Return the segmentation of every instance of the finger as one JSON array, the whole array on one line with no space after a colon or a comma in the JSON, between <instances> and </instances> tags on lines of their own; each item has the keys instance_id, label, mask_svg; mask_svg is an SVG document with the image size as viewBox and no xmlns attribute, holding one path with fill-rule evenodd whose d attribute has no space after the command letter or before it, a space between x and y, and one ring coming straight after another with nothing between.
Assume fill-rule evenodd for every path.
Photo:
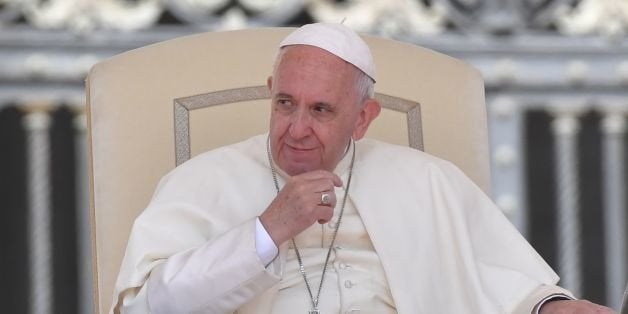
<instances>
[{"instance_id":1,"label":"finger","mask_svg":"<svg viewBox=\"0 0 628 314\"><path fill-rule=\"evenodd\" d=\"M305 179L301 178L296 180L292 180L286 184L284 188L289 186L291 187L300 193L310 193L314 192L315 193L327 191L334 191L334 185L333 181L329 178L309 179Z\"/></svg>"},{"instance_id":2,"label":"finger","mask_svg":"<svg viewBox=\"0 0 628 314\"><path fill-rule=\"evenodd\" d=\"M316 222L317 220L319 224L323 224L328 222L332 219L333 215L333 207L323 206L317 206L316 211L317 217Z\"/></svg>"},{"instance_id":3,"label":"finger","mask_svg":"<svg viewBox=\"0 0 628 314\"><path fill-rule=\"evenodd\" d=\"M293 178L298 179L312 180L323 179L327 179L331 180L332 184L335 186L340 187L343 185L342 181L339 176L331 172L324 170L315 170L313 171L307 172L293 177Z\"/></svg>"},{"instance_id":4,"label":"finger","mask_svg":"<svg viewBox=\"0 0 628 314\"><path fill-rule=\"evenodd\" d=\"M309 181L306 188L311 189L308 191L317 192L334 192L334 187L335 185L331 180L327 179L318 179L313 181Z\"/></svg>"},{"instance_id":5,"label":"finger","mask_svg":"<svg viewBox=\"0 0 628 314\"><path fill-rule=\"evenodd\" d=\"M325 206L333 208L335 208L336 203L337 201L336 194L331 191L326 191L324 192L318 193L319 201L318 205Z\"/></svg>"},{"instance_id":6,"label":"finger","mask_svg":"<svg viewBox=\"0 0 628 314\"><path fill-rule=\"evenodd\" d=\"M328 190L319 192L309 189L298 199L303 208L309 208L314 211L316 207L322 206L326 207L335 208L337 201L337 195L333 191Z\"/></svg>"}]
</instances>

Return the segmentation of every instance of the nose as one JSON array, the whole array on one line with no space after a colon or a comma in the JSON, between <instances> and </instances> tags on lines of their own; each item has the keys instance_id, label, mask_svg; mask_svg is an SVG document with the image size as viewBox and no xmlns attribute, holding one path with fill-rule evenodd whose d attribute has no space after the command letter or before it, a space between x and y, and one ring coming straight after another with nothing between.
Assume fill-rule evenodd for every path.
<instances>
[{"instance_id":1,"label":"nose","mask_svg":"<svg viewBox=\"0 0 628 314\"><path fill-rule=\"evenodd\" d=\"M292 114L291 118L289 131L290 135L293 139L301 139L306 137L310 135L312 130L311 128L312 118L309 114L307 110L300 108L299 110L295 110Z\"/></svg>"}]
</instances>

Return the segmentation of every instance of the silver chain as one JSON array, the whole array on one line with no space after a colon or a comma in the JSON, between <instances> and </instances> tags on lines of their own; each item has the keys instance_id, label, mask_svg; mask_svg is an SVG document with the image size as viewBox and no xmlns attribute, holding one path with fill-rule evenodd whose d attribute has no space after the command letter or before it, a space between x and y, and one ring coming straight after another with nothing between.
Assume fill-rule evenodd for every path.
<instances>
[{"instance_id":1,"label":"silver chain","mask_svg":"<svg viewBox=\"0 0 628 314\"><path fill-rule=\"evenodd\" d=\"M352 149L352 155L349 170L346 189L344 194L338 219L333 233L332 238L326 257L321 276L321 280L317 292L316 298L314 298L309 281L307 277L300 253L297 246L294 238L291 239L298 260L300 272L302 275L312 303L312 309L311 313L318 313L318 307L319 299L332 249L341 223L344 211L352 176L353 166L355 158L355 143L351 139ZM273 180L278 194L280 190L276 170L273 163L270 147L270 135L267 141L267 152Z\"/></svg>"}]
</instances>

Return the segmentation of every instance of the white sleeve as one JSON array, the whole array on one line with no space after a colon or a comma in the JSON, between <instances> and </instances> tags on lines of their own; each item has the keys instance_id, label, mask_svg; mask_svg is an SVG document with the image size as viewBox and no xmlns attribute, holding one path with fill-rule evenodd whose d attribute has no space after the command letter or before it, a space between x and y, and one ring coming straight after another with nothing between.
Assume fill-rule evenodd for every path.
<instances>
[{"instance_id":1,"label":"white sleeve","mask_svg":"<svg viewBox=\"0 0 628 314\"><path fill-rule=\"evenodd\" d=\"M171 256L153 269L147 282L147 300L151 313L188 313L192 312L215 313L232 313L244 304L271 287L279 281L278 272L274 266L266 267L256 252L255 235L256 229L252 219L196 249L181 252Z\"/></svg>"},{"instance_id":2,"label":"white sleeve","mask_svg":"<svg viewBox=\"0 0 628 314\"><path fill-rule=\"evenodd\" d=\"M532 312L532 314L539 314L542 307L542 306L551 301L564 300L574 300L576 299L572 297L562 293L556 293L548 296L543 299L539 302L537 304L534 308Z\"/></svg>"},{"instance_id":3,"label":"white sleeve","mask_svg":"<svg viewBox=\"0 0 628 314\"><path fill-rule=\"evenodd\" d=\"M571 292L565 289L555 285L548 285L542 284L537 287L528 295L523 298L511 313L516 314L538 314L541 306L547 302L558 297L566 299L575 299Z\"/></svg>"},{"instance_id":4,"label":"white sleeve","mask_svg":"<svg viewBox=\"0 0 628 314\"><path fill-rule=\"evenodd\" d=\"M279 250L265 228L261 223L261 222L258 216L256 220L255 244L257 253L262 262L267 267L278 255Z\"/></svg>"}]
</instances>

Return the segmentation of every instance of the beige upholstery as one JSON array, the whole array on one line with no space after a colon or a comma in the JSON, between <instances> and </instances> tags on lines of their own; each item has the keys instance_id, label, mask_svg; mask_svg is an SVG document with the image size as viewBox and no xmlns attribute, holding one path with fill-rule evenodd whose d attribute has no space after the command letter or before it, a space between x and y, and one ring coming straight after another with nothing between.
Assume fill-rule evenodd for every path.
<instances>
[{"instance_id":1,"label":"beige upholstery","mask_svg":"<svg viewBox=\"0 0 628 314\"><path fill-rule=\"evenodd\" d=\"M263 29L201 34L172 40L124 53L95 65L89 74L87 85L90 161L90 175L96 299L97 313L109 311L113 288L133 220L147 204L159 179L176 165L175 141L179 150L179 160L185 160L188 148L192 156L211 148L238 141L268 130L268 99L240 101L227 105L232 98L247 99L266 98L268 92L262 87L271 71L276 45L290 29ZM428 152L454 162L487 192L489 185L489 172L483 82L478 71L457 60L423 48L373 37L366 37L373 51L378 73L376 91L388 107L411 109L411 119L421 125L412 133L414 142ZM407 145L409 140L406 126L407 114L385 109L366 136ZM175 132L175 106L179 116Z\"/></svg>"}]
</instances>

